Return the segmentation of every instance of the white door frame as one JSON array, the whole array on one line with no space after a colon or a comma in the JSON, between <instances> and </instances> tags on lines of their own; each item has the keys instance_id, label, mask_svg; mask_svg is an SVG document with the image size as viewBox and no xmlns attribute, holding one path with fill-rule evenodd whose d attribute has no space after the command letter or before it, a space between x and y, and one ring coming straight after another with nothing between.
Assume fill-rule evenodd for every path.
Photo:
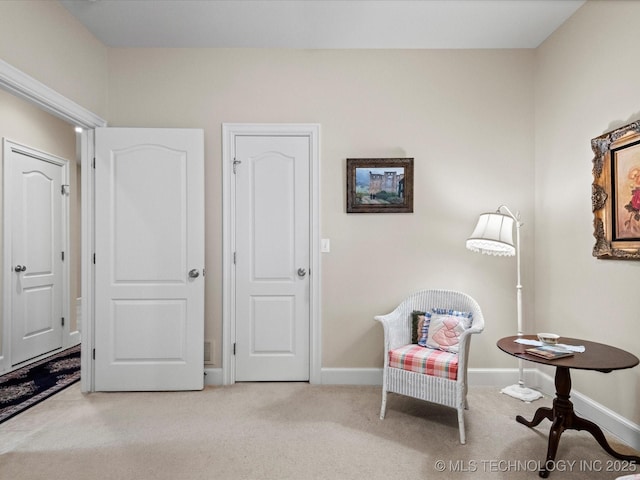
<instances>
[{"instance_id":1,"label":"white door frame","mask_svg":"<svg viewBox=\"0 0 640 480\"><path fill-rule=\"evenodd\" d=\"M81 243L81 288L82 294L81 317L82 345L81 374L81 388L83 392L93 391L93 362L91 355L94 346L93 331L93 301L94 291L92 255L94 248L93 225L94 220L93 209L93 197L94 193L92 160L93 156L93 128L108 126L105 120L4 61L0 59L0 87L58 117L73 125L83 128L80 145L81 165L81 220L82 224Z\"/></svg>"},{"instance_id":2,"label":"white door frame","mask_svg":"<svg viewBox=\"0 0 640 480\"><path fill-rule=\"evenodd\" d=\"M11 290L14 275L12 254L13 248L12 234L13 230L13 208L12 204L14 195L11 186L12 179L10 169L16 166L8 161L11 153L21 154L38 160L51 163L62 168L62 184L69 184L69 161L65 159L4 138L3 143L3 222L4 226L3 239L3 263L4 267L3 284L3 317L2 334L3 342L0 360L0 371L4 372L13 369L12 324L13 294ZM69 278L69 261L63 261L61 273L62 317L68 320L70 319ZM69 206L68 195L62 195L61 222L63 226L61 246L62 250L67 253L67 258L70 258L69 247ZM73 345L70 330L70 321L66 321L62 327L62 349ZM46 355L41 355L23 363L35 361Z\"/></svg>"},{"instance_id":3,"label":"white door frame","mask_svg":"<svg viewBox=\"0 0 640 480\"><path fill-rule=\"evenodd\" d=\"M320 287L321 283L320 252L320 131L320 124L240 124L224 123L222 127L223 224L223 270L222 367L223 385L235 384L235 360L233 349L236 328L235 309L235 270L233 266L233 253L235 249L235 183L233 179L233 167L235 148L235 140L236 136L257 135L273 136L284 135L308 136L310 147L310 254L310 340L309 350L310 360L310 383L321 383L321 322Z\"/></svg>"}]
</instances>

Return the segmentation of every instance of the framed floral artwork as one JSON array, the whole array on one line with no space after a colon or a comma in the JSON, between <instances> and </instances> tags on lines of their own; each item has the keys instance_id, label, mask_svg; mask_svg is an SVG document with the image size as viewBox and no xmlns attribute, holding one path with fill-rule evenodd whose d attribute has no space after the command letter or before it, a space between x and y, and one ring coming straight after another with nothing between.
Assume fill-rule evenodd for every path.
<instances>
[{"instance_id":1,"label":"framed floral artwork","mask_svg":"<svg viewBox=\"0 0 640 480\"><path fill-rule=\"evenodd\" d=\"M595 156L593 161L592 208L594 216L594 236L596 240L592 254L598 258L629 259L640 260L640 120L630 124L592 139L591 144Z\"/></svg>"},{"instance_id":2,"label":"framed floral artwork","mask_svg":"<svg viewBox=\"0 0 640 480\"><path fill-rule=\"evenodd\" d=\"M346 209L347 213L413 213L413 158L368 158L366 159L347 159L347 202Z\"/></svg>"}]
</instances>

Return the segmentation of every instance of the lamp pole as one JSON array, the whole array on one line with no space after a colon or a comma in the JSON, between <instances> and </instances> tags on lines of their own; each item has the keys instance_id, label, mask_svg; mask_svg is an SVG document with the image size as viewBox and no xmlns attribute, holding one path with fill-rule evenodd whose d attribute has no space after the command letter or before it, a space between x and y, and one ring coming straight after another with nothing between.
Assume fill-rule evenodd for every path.
<instances>
[{"instance_id":1,"label":"lamp pole","mask_svg":"<svg viewBox=\"0 0 640 480\"><path fill-rule=\"evenodd\" d=\"M516 246L517 280L516 288L517 298L517 337L523 337L523 318L522 293L523 287L521 281L521 259L520 228L522 224L519 218L519 214L514 215L507 206L501 205L497 210L504 209L510 217L514 220L516 227ZM522 359L518 359L519 371L518 387L524 388L524 382L523 363Z\"/></svg>"},{"instance_id":2,"label":"lamp pole","mask_svg":"<svg viewBox=\"0 0 640 480\"><path fill-rule=\"evenodd\" d=\"M467 248L475 252L504 256L516 256L517 270L516 296L517 304L517 337L523 337L523 318L521 268L521 246L520 229L522 225L519 213L515 214L505 205L500 205L494 213L486 213L481 215L471 237L467 241ZM501 392L526 402L533 401L543 396L535 390L525 387L524 376L523 360L519 358L518 363L519 376L518 383L503 388ZM513 221L516 226L516 241L513 242Z\"/></svg>"}]
</instances>

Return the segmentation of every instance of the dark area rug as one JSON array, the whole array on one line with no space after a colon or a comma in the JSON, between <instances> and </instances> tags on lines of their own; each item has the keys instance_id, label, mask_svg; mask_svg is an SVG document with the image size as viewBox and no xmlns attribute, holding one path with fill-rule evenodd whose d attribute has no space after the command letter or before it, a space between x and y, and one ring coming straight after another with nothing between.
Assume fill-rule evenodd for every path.
<instances>
[{"instance_id":1,"label":"dark area rug","mask_svg":"<svg viewBox=\"0 0 640 480\"><path fill-rule=\"evenodd\" d=\"M80 380L80 344L44 359L4 375L0 376L0 423L1 423L47 398L65 388Z\"/></svg>"}]
</instances>

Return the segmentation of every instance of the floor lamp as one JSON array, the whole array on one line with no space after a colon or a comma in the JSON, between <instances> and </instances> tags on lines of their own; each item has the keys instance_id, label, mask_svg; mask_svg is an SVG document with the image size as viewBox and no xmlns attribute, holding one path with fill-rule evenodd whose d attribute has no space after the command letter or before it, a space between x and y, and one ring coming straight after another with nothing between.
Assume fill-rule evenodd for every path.
<instances>
[{"instance_id":1,"label":"floor lamp","mask_svg":"<svg viewBox=\"0 0 640 480\"><path fill-rule=\"evenodd\" d=\"M473 232L466 242L466 247L470 250L484 254L500 256L516 256L517 266L517 282L516 286L517 298L517 335L522 337L522 294L520 248L520 228L522 224L519 219L519 215L514 215L506 206L502 205L494 212L481 214ZM503 388L501 392L526 402L530 402L542 397L541 393L524 386L523 361L519 358L519 380L517 384ZM514 222L516 227L516 243L513 242L513 228Z\"/></svg>"}]
</instances>

